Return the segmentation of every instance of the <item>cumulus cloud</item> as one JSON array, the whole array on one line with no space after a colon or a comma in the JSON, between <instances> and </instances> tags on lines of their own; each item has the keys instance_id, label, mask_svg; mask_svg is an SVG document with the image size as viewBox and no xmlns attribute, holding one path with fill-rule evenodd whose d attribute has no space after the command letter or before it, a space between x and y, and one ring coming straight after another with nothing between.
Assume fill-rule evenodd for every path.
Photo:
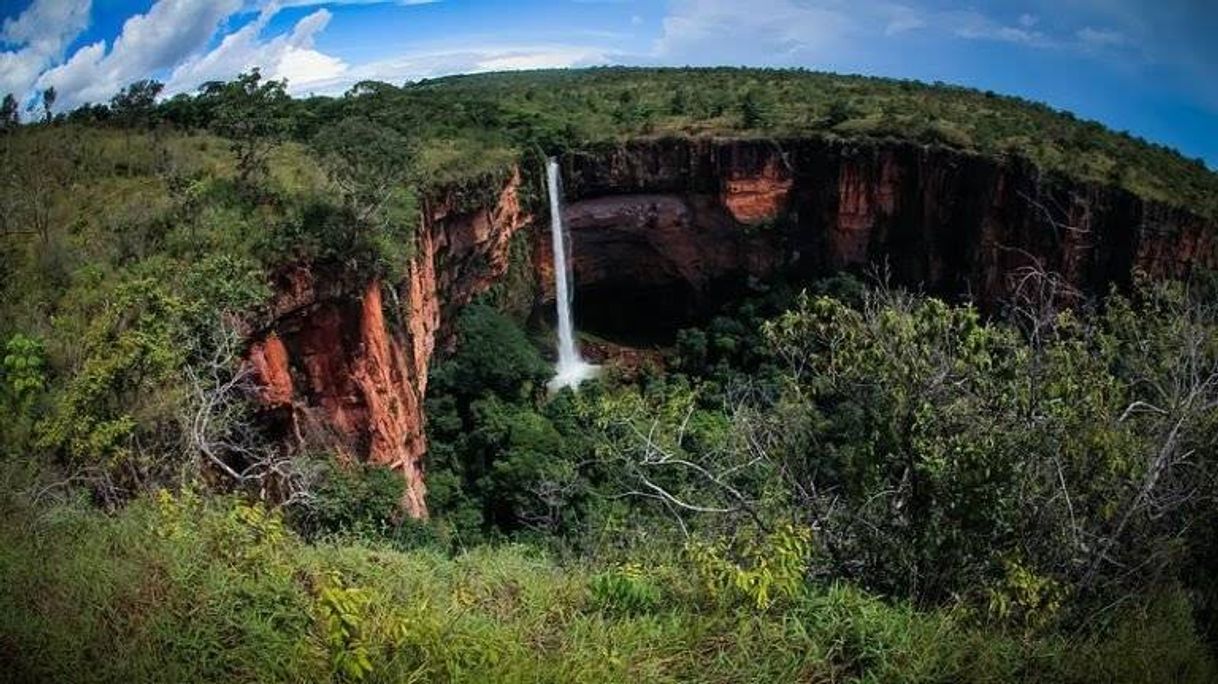
<instances>
[{"instance_id":1,"label":"cumulus cloud","mask_svg":"<svg viewBox=\"0 0 1218 684\"><path fill-rule=\"evenodd\" d=\"M406 81L460 72L582 66L608 63L607 52L593 47L560 45L508 46L413 53L353 66L316 48L316 37L325 30L333 14L323 6L299 20L290 30L276 35L265 35L271 20L285 7L391 2L400 5L426 5L439 0L157 0L146 13L129 17L111 46L102 40L81 47L62 64L64 47L87 26L89 0L37 0L28 11L5 22L0 37L5 43L28 46L23 51L0 53L0 85L21 93L52 86L58 90L60 108L70 108L83 103L105 101L131 81L154 77L166 78L166 94L190 91L210 80L225 80L257 66L269 78L286 79L293 94L338 93L360 80ZM226 20L252 10L258 12L256 18L224 36Z\"/></svg>"},{"instance_id":2,"label":"cumulus cloud","mask_svg":"<svg viewBox=\"0 0 1218 684\"><path fill-rule=\"evenodd\" d=\"M0 32L0 37L5 43L28 46L50 54L58 53L88 25L91 0L35 0L24 12L15 17L6 19Z\"/></svg>"},{"instance_id":3,"label":"cumulus cloud","mask_svg":"<svg viewBox=\"0 0 1218 684\"><path fill-rule=\"evenodd\" d=\"M581 46L549 45L545 46L516 46L484 47L466 50L442 50L412 53L350 67L337 76L323 81L317 80L311 83L308 91L320 94L339 94L359 81L372 80L397 84L458 73L475 73L491 71L548 68L565 68L601 65L611 62L610 55L602 49Z\"/></svg>"},{"instance_id":4,"label":"cumulus cloud","mask_svg":"<svg viewBox=\"0 0 1218 684\"><path fill-rule=\"evenodd\" d=\"M225 80L256 66L261 68L265 76L276 79L287 79L291 90L296 93L307 92L310 86L338 79L349 68L342 60L315 50L315 38L329 23L332 15L327 9L320 9L299 20L290 32L266 39L260 37L279 7L271 7L262 11L257 19L225 37L218 46L209 52L191 57L174 69L167 85L167 93L193 90L203 83L212 80Z\"/></svg>"},{"instance_id":5,"label":"cumulus cloud","mask_svg":"<svg viewBox=\"0 0 1218 684\"><path fill-rule=\"evenodd\" d=\"M90 0L36 0L19 15L6 19L0 27L0 42L16 49L0 52L0 93L12 93L24 96L45 69L61 59L68 44L88 27L91 4Z\"/></svg>"},{"instance_id":6,"label":"cumulus cloud","mask_svg":"<svg viewBox=\"0 0 1218 684\"><path fill-rule=\"evenodd\" d=\"M104 101L130 82L151 76L160 71L172 68L206 46L223 21L241 7L241 0L159 0L144 14L135 15L127 20L109 51L104 42L98 42L80 49L65 63L44 73L37 81L38 88L55 87L65 108L91 101Z\"/></svg>"}]
</instances>

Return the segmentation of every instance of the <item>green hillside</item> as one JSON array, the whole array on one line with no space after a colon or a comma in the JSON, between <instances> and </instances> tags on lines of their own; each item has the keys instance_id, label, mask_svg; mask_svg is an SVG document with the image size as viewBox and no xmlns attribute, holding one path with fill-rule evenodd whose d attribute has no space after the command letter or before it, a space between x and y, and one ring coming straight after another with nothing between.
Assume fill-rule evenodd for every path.
<instances>
[{"instance_id":1,"label":"green hillside","mask_svg":"<svg viewBox=\"0 0 1218 684\"><path fill-rule=\"evenodd\" d=\"M1218 208L1218 177L1199 160L1185 159L1178 152L1034 102L949 85L790 70L600 68L596 69L497 73L450 77L410 84L401 88L367 87L363 99L305 100L301 105L318 124L349 111L373 113L394 125L408 127L437 142L436 164L459 169L470 162L444 159L472 140L468 153L495 159L499 149L522 149L536 143L547 149L598 141L657 135L878 137L949 146L988 155L1019 154L1050 170L1091 181L1120 185L1140 195L1213 215Z\"/></svg>"},{"instance_id":2,"label":"green hillside","mask_svg":"<svg viewBox=\"0 0 1218 684\"><path fill-rule=\"evenodd\" d=\"M1213 273L1077 298L1052 274L1031 274L1033 294L993 313L842 273L814 282L762 282L681 330L634 372L613 368L578 391L548 395L550 331L494 289L446 321L454 338L432 358L426 398L428 521L403 520L401 474L351 460L327 445L326 426L306 426L300 448L285 449L246 383L248 332L270 326L275 272L305 263L355 288L379 277L390 327L411 314L396 299L414 248L421 198L444 185L484 198L511 163L590 144L651 135L891 138L997 156L1015 152L1058 174L1120 184L1138 194L1215 216L1218 176L1173 152L1029 102L956 88L792 71L593 69L461 76L405 85L361 84L344 97L298 99L255 73L159 102L159 83L137 82L112 101L31 125L0 122L0 678L7 681L1032 682L1213 682L1218 644L1218 298ZM510 249L514 275L530 266L523 232Z\"/></svg>"}]
</instances>

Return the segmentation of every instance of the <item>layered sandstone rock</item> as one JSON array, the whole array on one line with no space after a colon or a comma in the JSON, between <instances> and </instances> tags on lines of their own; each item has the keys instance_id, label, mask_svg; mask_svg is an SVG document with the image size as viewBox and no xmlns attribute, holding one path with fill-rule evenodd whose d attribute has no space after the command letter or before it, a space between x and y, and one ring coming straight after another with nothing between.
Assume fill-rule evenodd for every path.
<instances>
[{"instance_id":1,"label":"layered sandstone rock","mask_svg":"<svg viewBox=\"0 0 1218 684\"><path fill-rule=\"evenodd\" d=\"M507 271L510 237L528 223L518 198L521 179L518 173L506 180L494 204L461 211L452 196L429 201L405 282L394 288L374 278L360 284L358 275L320 266L289 268L277 278L277 296L273 308L274 324L253 338L247 357L261 388L259 398L265 412L278 424L282 439L294 448L331 448L341 459L386 465L400 472L406 482L403 510L414 518L426 517L423 455L426 451L423 406L429 364L444 317L493 284Z\"/></svg>"},{"instance_id":2,"label":"layered sandstone rock","mask_svg":"<svg viewBox=\"0 0 1218 684\"><path fill-rule=\"evenodd\" d=\"M573 252L577 320L624 329L650 323L674 327L690 312L712 305L741 286L781 272L802 279L883 263L895 282L993 307L1008 297L1029 267L1059 273L1083 292L1098 292L1112 283L1127 285L1138 270L1152 277L1184 277L1197 268L1218 268L1218 241L1214 223L1183 210L1143 200L1123 190L1044 175L1025 161L995 159L897 141L861 143L812 139L750 141L703 139L664 139L605 146L566 156L563 165ZM533 223L520 202L521 177L518 171L491 196L464 209L453 193L427 201L408 276L397 288L318 268L295 268L280 275L274 325L253 339L248 360L264 384L260 397L269 414L286 423L289 440L331 444L349 458L387 464L401 471L409 486L404 506L411 515L425 516L422 460L425 453L422 407L430 358L457 310L508 272L510 238L529 225L541 303L553 298L548 219Z\"/></svg>"},{"instance_id":3,"label":"layered sandstone rock","mask_svg":"<svg viewBox=\"0 0 1218 684\"><path fill-rule=\"evenodd\" d=\"M756 140L671 139L606 146L567 157L564 163L577 285L580 293L623 268L611 252L618 244L611 234L656 232L647 240L667 258L648 260L664 266L646 274L656 281L668 274L695 290L704 290L720 278L744 270L763 278L779 267L808 278L885 263L895 282L952 297L968 297L984 305L995 305L1011 295L1012 275L1030 267L1059 273L1084 292L1099 292L1110 283L1127 286L1136 270L1153 277L1183 277L1193 270L1218 266L1215 223L1177 208L1141 199L1122 189L1045 174L1024 160L989 158L948 149L901 142L856 142L819 139ZM669 220L642 227L637 219L640 196L653 206L683 204L686 230L674 230ZM619 216L584 220L586 201L603 213L616 202ZM730 253L731 259L704 258Z\"/></svg>"},{"instance_id":4,"label":"layered sandstone rock","mask_svg":"<svg viewBox=\"0 0 1218 684\"><path fill-rule=\"evenodd\" d=\"M758 225L772 220L785 211L793 183L786 160L777 155L767 162L758 174L747 170L729 169L722 182L721 202L736 221L745 225Z\"/></svg>"}]
</instances>

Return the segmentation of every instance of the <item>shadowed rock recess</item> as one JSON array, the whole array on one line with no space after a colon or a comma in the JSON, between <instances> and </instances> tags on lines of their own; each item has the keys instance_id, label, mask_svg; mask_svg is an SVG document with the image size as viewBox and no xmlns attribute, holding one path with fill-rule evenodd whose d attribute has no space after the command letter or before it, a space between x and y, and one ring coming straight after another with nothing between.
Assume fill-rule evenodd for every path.
<instances>
[{"instance_id":1,"label":"shadowed rock recess","mask_svg":"<svg viewBox=\"0 0 1218 684\"><path fill-rule=\"evenodd\" d=\"M1138 271L1152 278L1185 277L1194 269L1218 267L1218 232L1213 222L1183 209L1145 200L1121 189L1048 175L1021 159L1001 160L903 142L851 142L816 139L772 140L671 139L586 148L562 158L576 293L576 317L581 327L626 339L658 339L756 281L783 274L800 280L885 262L894 282L993 307L1010 293L1015 272L1030 266L1058 273L1083 292L1100 292L1110 284L1126 287ZM255 338L248 357L263 386L261 399L267 419L294 445L330 445L346 458L393 466L408 482L404 511L425 518L423 402L430 357L459 309L508 273L510 239L527 229L539 307L554 300L547 217L530 215L521 201L522 177L542 174L539 166L515 169L485 199L469 201L453 190L427 200L406 281L394 286L305 267L281 274L273 324Z\"/></svg>"}]
</instances>

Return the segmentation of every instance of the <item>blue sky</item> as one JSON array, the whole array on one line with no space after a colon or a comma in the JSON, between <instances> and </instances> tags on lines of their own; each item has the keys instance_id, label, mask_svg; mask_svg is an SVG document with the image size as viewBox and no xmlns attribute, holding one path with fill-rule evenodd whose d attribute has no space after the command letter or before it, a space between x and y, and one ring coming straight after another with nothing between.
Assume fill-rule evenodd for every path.
<instances>
[{"instance_id":1,"label":"blue sky","mask_svg":"<svg viewBox=\"0 0 1218 684\"><path fill-rule=\"evenodd\" d=\"M997 0L970 3L945 0L441 0L344 0L0 0L0 92L17 92L29 103L41 88L56 86L60 109L105 100L126 83L151 76L168 83L167 93L189 91L206 80L228 78L255 65L273 77L287 78L294 94L338 94L360 79L402 81L468 71L609 64L800 66L825 70L952 82L1036 99L1177 148L1218 168L1218 2L1211 0Z\"/></svg>"}]
</instances>

